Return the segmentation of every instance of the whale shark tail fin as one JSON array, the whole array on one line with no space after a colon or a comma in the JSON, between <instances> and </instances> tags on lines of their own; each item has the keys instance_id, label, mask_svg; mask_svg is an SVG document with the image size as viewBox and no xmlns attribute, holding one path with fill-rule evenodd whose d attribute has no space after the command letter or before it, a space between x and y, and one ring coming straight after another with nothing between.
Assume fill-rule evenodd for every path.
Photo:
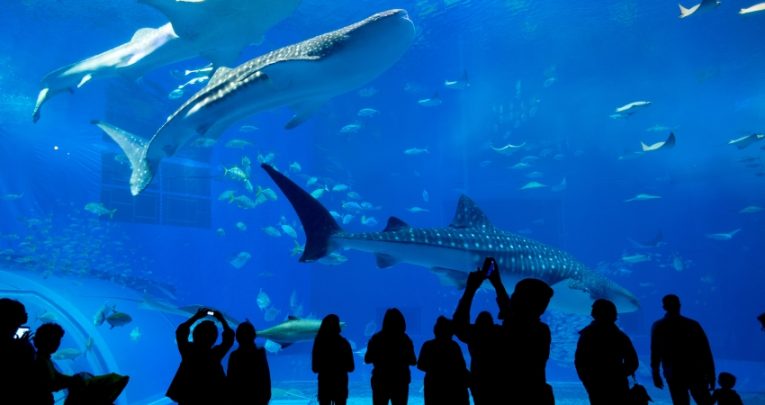
<instances>
[{"instance_id":1,"label":"whale shark tail fin","mask_svg":"<svg viewBox=\"0 0 765 405\"><path fill-rule=\"evenodd\" d=\"M158 162L151 162L147 159L148 141L135 135L110 124L95 120L91 122L104 131L110 138L116 142L125 154L129 161L132 171L130 181L130 188L132 196L136 196L151 182L158 164Z\"/></svg>"},{"instance_id":2,"label":"whale shark tail fin","mask_svg":"<svg viewBox=\"0 0 765 405\"><path fill-rule=\"evenodd\" d=\"M698 4L689 8L685 8L682 4L678 4L680 10L680 14L679 18L685 18L691 15L697 11L701 4L701 3Z\"/></svg>"},{"instance_id":3,"label":"whale shark tail fin","mask_svg":"<svg viewBox=\"0 0 765 405\"><path fill-rule=\"evenodd\" d=\"M300 220L307 238L303 253L299 260L301 262L313 262L329 254L333 249L331 237L342 230L327 209L316 199L284 175L277 171L271 165L263 164L261 166L273 180L292 205Z\"/></svg>"}]
</instances>

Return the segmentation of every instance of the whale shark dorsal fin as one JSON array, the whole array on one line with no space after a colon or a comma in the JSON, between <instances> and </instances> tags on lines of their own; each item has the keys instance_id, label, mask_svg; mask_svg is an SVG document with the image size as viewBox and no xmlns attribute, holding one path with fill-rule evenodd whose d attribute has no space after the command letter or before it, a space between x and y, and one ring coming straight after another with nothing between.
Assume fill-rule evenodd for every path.
<instances>
[{"instance_id":1,"label":"whale shark dorsal fin","mask_svg":"<svg viewBox=\"0 0 765 405\"><path fill-rule=\"evenodd\" d=\"M379 253L375 254L377 267L382 269L390 267L400 262L399 260L392 256L386 254Z\"/></svg>"},{"instance_id":2,"label":"whale shark dorsal fin","mask_svg":"<svg viewBox=\"0 0 765 405\"><path fill-rule=\"evenodd\" d=\"M411 228L408 224L399 218L392 216L388 219L387 225L382 232L393 232L401 230Z\"/></svg>"},{"instance_id":3,"label":"whale shark dorsal fin","mask_svg":"<svg viewBox=\"0 0 765 405\"><path fill-rule=\"evenodd\" d=\"M454 218L449 226L453 228L493 228L494 226L482 210L476 205L474 201L465 195L461 195L457 207Z\"/></svg>"},{"instance_id":4,"label":"whale shark dorsal fin","mask_svg":"<svg viewBox=\"0 0 765 405\"><path fill-rule=\"evenodd\" d=\"M130 42L134 42L139 40L142 38L152 34L156 29L146 27L148 28L141 28L136 31L131 38Z\"/></svg>"}]
</instances>

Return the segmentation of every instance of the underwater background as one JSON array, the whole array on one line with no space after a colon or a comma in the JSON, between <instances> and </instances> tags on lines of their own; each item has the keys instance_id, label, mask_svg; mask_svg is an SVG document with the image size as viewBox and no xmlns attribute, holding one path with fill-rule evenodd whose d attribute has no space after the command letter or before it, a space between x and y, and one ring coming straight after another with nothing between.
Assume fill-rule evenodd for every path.
<instances>
[{"instance_id":1,"label":"underwater background","mask_svg":"<svg viewBox=\"0 0 765 405\"><path fill-rule=\"evenodd\" d=\"M301 2L293 14L267 31L263 43L245 49L238 63L266 52L350 24L381 10L404 7L415 25L416 39L399 61L365 86L334 98L297 129L283 129L292 114L286 107L265 111L231 125L216 143L188 145L164 163L159 177L139 198L129 196L129 168L118 147L90 122L99 118L147 137L204 83L187 84L208 61L198 58L167 65L136 78L107 77L51 99L34 125L31 118L41 79L51 71L126 42L138 28L165 25L166 16L135 1L10 0L0 13L0 292L26 303L32 328L45 321L58 321L68 331L61 349L73 349L57 364L65 371L118 372L132 376L121 403L160 403L179 362L173 334L186 306L208 305L236 320L250 319L259 331L292 317L317 318L336 312L346 324L344 334L361 354L389 306L402 308L416 351L429 338L437 315L451 316L462 290L442 283L429 269L403 263L378 270L372 254L339 250L329 263L299 263L297 252L306 239L294 210L257 164L271 163L309 191L324 189L319 202L337 213L344 230L382 231L389 216L397 216L415 227L446 227L452 219L461 193L470 196L497 227L557 247L631 291L642 303L639 311L619 315L619 325L632 338L642 362L637 376L657 402L668 401L668 394L650 387L649 344L651 323L663 315L660 300L667 292L680 295L684 314L701 322L709 337L718 369L738 375L737 389L754 403L765 388L765 337L755 318L765 310L765 190L764 141L745 146L729 142L762 131L765 124L765 13L737 14L744 1L724 1L719 7L681 19L674 2L625 0L603 2L442 0ZM590 317L549 310L544 319L554 332L548 375L560 403L585 403L586 398L572 365L578 332ZM307 403L315 396L315 377L310 370L311 343L301 342L269 355L276 403ZM370 368L359 355L351 381L351 402L369 396ZM252 193L226 173L245 159L252 161ZM128 323L95 325L93 318L104 306L131 317ZM495 307L492 290L478 294L473 313ZM615 116L615 109L639 99L651 102L631 115ZM672 131L676 145L639 154L642 145L664 141ZM413 403L421 401L422 374L415 370L410 393ZM231 196L261 197L257 206L245 210ZM210 14L210 24L227 24Z\"/></svg>"}]
</instances>

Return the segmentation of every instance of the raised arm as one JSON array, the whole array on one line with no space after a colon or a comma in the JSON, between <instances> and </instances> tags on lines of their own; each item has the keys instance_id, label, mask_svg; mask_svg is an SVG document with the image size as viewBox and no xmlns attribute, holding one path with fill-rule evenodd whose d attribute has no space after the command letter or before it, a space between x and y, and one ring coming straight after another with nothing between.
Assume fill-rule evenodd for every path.
<instances>
[{"instance_id":1,"label":"raised arm","mask_svg":"<svg viewBox=\"0 0 765 405\"><path fill-rule=\"evenodd\" d=\"M465 289L460 299L453 315L453 323L455 334L459 340L467 344L470 339L470 315L472 304L475 294L480 287L485 277L485 273L480 269L476 269L476 271L469 273L468 276Z\"/></svg>"},{"instance_id":2,"label":"raised arm","mask_svg":"<svg viewBox=\"0 0 765 405\"><path fill-rule=\"evenodd\" d=\"M215 347L216 354L222 359L231 348L233 346L235 339L235 332L230 326L225 318L221 312L216 310L213 315L221 324L223 329L222 338L221 344Z\"/></svg>"},{"instance_id":3,"label":"raised arm","mask_svg":"<svg viewBox=\"0 0 765 405\"><path fill-rule=\"evenodd\" d=\"M189 344L188 339L191 332L191 327L194 323L208 315L207 314L208 310L207 308L199 308L196 313L192 316L186 321L180 324L176 330L176 340L180 352L183 356L185 350Z\"/></svg>"}]
</instances>

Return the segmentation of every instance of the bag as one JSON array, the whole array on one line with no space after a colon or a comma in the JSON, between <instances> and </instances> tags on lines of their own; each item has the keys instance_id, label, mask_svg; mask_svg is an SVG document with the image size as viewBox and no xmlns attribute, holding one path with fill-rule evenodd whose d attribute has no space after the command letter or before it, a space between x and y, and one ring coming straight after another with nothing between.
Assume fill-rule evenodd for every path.
<instances>
[{"instance_id":1,"label":"bag","mask_svg":"<svg viewBox=\"0 0 765 405\"><path fill-rule=\"evenodd\" d=\"M633 405L646 405L650 402L653 402L652 398L648 394L646 388L642 385L638 383L634 375L633 376L633 383L632 387L628 390L628 404Z\"/></svg>"}]
</instances>

